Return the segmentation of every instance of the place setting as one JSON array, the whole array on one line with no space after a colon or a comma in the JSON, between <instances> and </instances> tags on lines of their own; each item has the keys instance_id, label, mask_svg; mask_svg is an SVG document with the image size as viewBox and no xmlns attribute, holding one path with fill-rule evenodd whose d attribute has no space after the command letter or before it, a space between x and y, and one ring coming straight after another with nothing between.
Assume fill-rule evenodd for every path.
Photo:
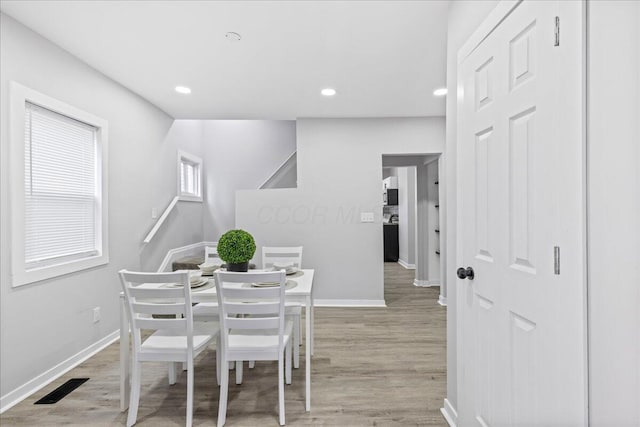
<instances>
[{"instance_id":1,"label":"place setting","mask_svg":"<svg viewBox=\"0 0 640 427\"><path fill-rule=\"evenodd\" d=\"M285 273L288 278L295 278L300 277L305 273L293 264L286 264L274 263L272 267L273 271L285 270Z\"/></svg>"},{"instance_id":2,"label":"place setting","mask_svg":"<svg viewBox=\"0 0 640 427\"><path fill-rule=\"evenodd\" d=\"M244 284L245 288L248 284L248 286L256 288L265 288L276 287L280 285L280 283L278 282L261 282L257 283L250 283ZM298 283L292 280L286 280L285 284L285 288L286 290L291 289L297 286L299 284Z\"/></svg>"},{"instance_id":3,"label":"place setting","mask_svg":"<svg viewBox=\"0 0 640 427\"><path fill-rule=\"evenodd\" d=\"M201 272L201 275L204 276L212 277L215 271L221 267L221 265L213 263L209 263L205 262L205 263L198 265L199 268Z\"/></svg>"},{"instance_id":4,"label":"place setting","mask_svg":"<svg viewBox=\"0 0 640 427\"><path fill-rule=\"evenodd\" d=\"M208 284L209 279L202 276L204 275L202 271L194 270L189 271L190 289L195 289L200 288ZM181 283L170 283L166 286L173 287L181 287L184 285Z\"/></svg>"}]
</instances>

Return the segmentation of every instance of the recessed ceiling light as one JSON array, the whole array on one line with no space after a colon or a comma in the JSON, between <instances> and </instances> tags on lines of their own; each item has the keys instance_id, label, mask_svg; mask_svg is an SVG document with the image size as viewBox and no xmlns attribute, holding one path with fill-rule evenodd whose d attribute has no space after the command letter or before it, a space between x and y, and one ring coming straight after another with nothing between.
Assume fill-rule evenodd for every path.
<instances>
[{"instance_id":1,"label":"recessed ceiling light","mask_svg":"<svg viewBox=\"0 0 640 427\"><path fill-rule=\"evenodd\" d=\"M176 92L183 94L189 94L191 93L191 89L187 87L183 86L176 86L175 89Z\"/></svg>"},{"instance_id":2,"label":"recessed ceiling light","mask_svg":"<svg viewBox=\"0 0 640 427\"><path fill-rule=\"evenodd\" d=\"M333 96L337 93L335 89L331 88L326 88L321 90L321 94L324 96Z\"/></svg>"},{"instance_id":3,"label":"recessed ceiling light","mask_svg":"<svg viewBox=\"0 0 640 427\"><path fill-rule=\"evenodd\" d=\"M437 88L433 93L434 96L445 96L447 93L447 88Z\"/></svg>"},{"instance_id":4,"label":"recessed ceiling light","mask_svg":"<svg viewBox=\"0 0 640 427\"><path fill-rule=\"evenodd\" d=\"M237 42L241 40L241 36L239 33L233 32L228 32L225 35L225 37L228 41L233 42Z\"/></svg>"}]
</instances>

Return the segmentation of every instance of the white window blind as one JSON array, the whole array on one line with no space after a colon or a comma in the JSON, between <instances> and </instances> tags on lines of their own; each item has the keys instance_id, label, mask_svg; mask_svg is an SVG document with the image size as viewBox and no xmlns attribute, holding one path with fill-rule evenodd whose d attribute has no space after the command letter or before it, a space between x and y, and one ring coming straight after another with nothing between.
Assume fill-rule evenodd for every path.
<instances>
[{"instance_id":1,"label":"white window blind","mask_svg":"<svg viewBox=\"0 0 640 427\"><path fill-rule=\"evenodd\" d=\"M25 116L24 155L25 163L24 250L26 270L97 255L99 251L100 237L99 211L100 207L98 169L97 128L26 101Z\"/></svg>"},{"instance_id":2,"label":"white window blind","mask_svg":"<svg viewBox=\"0 0 640 427\"><path fill-rule=\"evenodd\" d=\"M197 165L194 164L183 159L181 163L181 173L182 177L181 182L181 192L185 194L197 195L196 179L197 169Z\"/></svg>"},{"instance_id":3,"label":"white window blind","mask_svg":"<svg viewBox=\"0 0 640 427\"><path fill-rule=\"evenodd\" d=\"M202 201L202 188L201 183L202 177L202 160L196 156L180 151L178 153L179 177L178 187L179 195L182 200L198 201Z\"/></svg>"}]
</instances>

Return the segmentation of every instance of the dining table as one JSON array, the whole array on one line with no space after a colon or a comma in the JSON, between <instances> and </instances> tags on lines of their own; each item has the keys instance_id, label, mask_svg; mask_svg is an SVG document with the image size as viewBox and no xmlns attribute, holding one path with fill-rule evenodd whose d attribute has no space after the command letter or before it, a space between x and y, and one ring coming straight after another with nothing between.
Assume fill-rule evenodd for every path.
<instances>
[{"instance_id":1,"label":"dining table","mask_svg":"<svg viewBox=\"0 0 640 427\"><path fill-rule=\"evenodd\" d=\"M311 410L311 356L313 355L314 339L313 283L314 275L314 269L300 269L296 273L286 276L287 282L285 290L285 299L287 304L292 303L300 304L305 310L305 408L307 412ZM124 293L120 292L120 405L121 411L127 410L129 403L131 363L131 349L130 326ZM217 302L217 297L214 277L208 277L207 284L191 288L192 303ZM142 284L138 286L162 286L162 284ZM267 270L251 270L257 272Z\"/></svg>"}]
</instances>

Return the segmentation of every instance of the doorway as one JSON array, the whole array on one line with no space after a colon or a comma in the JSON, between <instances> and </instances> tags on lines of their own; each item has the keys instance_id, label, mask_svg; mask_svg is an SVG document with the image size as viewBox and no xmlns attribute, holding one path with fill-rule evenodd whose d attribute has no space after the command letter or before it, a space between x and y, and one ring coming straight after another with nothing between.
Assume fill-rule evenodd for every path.
<instances>
[{"instance_id":1,"label":"doorway","mask_svg":"<svg viewBox=\"0 0 640 427\"><path fill-rule=\"evenodd\" d=\"M440 162L441 156L438 154L382 155L383 229L385 263L397 263L407 270L414 270L412 285L422 287L440 287L439 303L446 299L446 288L442 274L444 262L444 242L446 231L443 226L440 198L441 191L440 172Z\"/></svg>"}]
</instances>

